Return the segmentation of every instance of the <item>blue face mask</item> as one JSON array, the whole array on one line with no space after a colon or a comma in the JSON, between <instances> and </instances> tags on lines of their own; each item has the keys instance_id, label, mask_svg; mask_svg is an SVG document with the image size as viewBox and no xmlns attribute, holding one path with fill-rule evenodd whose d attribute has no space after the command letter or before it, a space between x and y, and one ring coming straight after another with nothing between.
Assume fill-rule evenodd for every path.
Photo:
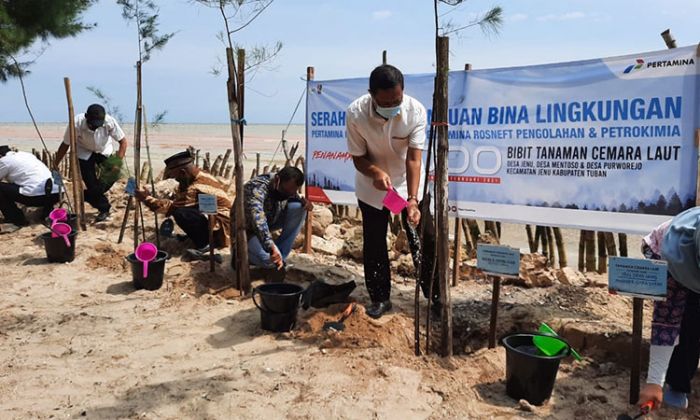
<instances>
[{"instance_id":1,"label":"blue face mask","mask_svg":"<svg viewBox=\"0 0 700 420\"><path fill-rule=\"evenodd\" d=\"M400 104L399 106L391 107L381 107L377 105L376 108L376 112L380 115L388 120L393 118L399 114L400 112Z\"/></svg>"}]
</instances>

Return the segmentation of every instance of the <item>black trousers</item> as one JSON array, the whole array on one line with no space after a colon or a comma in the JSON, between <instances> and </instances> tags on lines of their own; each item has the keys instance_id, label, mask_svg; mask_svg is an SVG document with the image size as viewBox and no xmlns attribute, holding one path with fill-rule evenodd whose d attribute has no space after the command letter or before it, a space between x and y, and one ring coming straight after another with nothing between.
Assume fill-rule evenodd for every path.
<instances>
[{"instance_id":1,"label":"black trousers","mask_svg":"<svg viewBox=\"0 0 700 420\"><path fill-rule=\"evenodd\" d=\"M171 212L177 224L187 235L194 243L197 249L202 248L209 244L209 226L207 217L200 212L196 207L183 207L182 208L178 208Z\"/></svg>"},{"instance_id":2,"label":"black trousers","mask_svg":"<svg viewBox=\"0 0 700 420\"><path fill-rule=\"evenodd\" d=\"M96 166L102 163L108 158L103 155L98 153L93 153L88 160L79 159L79 164L82 178L85 184L86 188L84 192L85 201L100 212L106 212L110 210L111 206L105 194L111 188L113 184L103 184L98 178L96 172Z\"/></svg>"},{"instance_id":3,"label":"black trousers","mask_svg":"<svg viewBox=\"0 0 700 420\"><path fill-rule=\"evenodd\" d=\"M698 363L700 359L700 327L698 323L700 320L700 295L691 291L689 291L680 330L679 343L674 349L667 373L666 382L676 391L687 393L691 393L691 382L698 368Z\"/></svg>"},{"instance_id":4,"label":"black trousers","mask_svg":"<svg viewBox=\"0 0 700 420\"><path fill-rule=\"evenodd\" d=\"M59 194L54 194L35 196L27 196L20 194L20 187L15 184L0 182L0 210L6 222L24 226L28 223L25 216L21 210L17 207L16 202L29 207L47 207L52 206L59 201Z\"/></svg>"},{"instance_id":5,"label":"black trousers","mask_svg":"<svg viewBox=\"0 0 700 420\"><path fill-rule=\"evenodd\" d=\"M386 240L390 214L389 210L385 208L379 210L363 202L358 200L363 220L363 252L365 281L368 292L372 301L377 302L389 300L391 288L390 267ZM435 252L435 231L431 214L421 214L421 225L425 223L424 240L422 244L419 237L420 227L414 228L407 222L407 209L404 209L401 215L403 227L406 232L415 268L421 267L421 274L420 283L423 294L427 299L430 295L430 279L433 272L433 267ZM432 302L439 302L440 295L438 277L436 269L433 284Z\"/></svg>"}]
</instances>

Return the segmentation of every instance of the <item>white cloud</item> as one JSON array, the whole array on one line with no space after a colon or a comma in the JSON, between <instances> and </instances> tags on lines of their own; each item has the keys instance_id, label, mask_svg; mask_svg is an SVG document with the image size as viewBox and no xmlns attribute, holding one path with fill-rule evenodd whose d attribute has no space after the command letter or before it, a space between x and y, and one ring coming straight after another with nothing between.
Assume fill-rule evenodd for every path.
<instances>
[{"instance_id":1,"label":"white cloud","mask_svg":"<svg viewBox=\"0 0 700 420\"><path fill-rule=\"evenodd\" d=\"M537 17L537 20L542 22L551 21L565 21L585 18L588 16L584 13L579 11L570 12L559 14L549 14Z\"/></svg>"},{"instance_id":2,"label":"white cloud","mask_svg":"<svg viewBox=\"0 0 700 420\"><path fill-rule=\"evenodd\" d=\"M524 21L528 19L528 15L526 14L521 13L517 13L507 17L506 19L511 22L515 22Z\"/></svg>"},{"instance_id":3,"label":"white cloud","mask_svg":"<svg viewBox=\"0 0 700 420\"><path fill-rule=\"evenodd\" d=\"M389 10L378 10L380 11L376 11L372 12L372 18L375 20L383 20L388 18L392 16L392 12Z\"/></svg>"}]
</instances>

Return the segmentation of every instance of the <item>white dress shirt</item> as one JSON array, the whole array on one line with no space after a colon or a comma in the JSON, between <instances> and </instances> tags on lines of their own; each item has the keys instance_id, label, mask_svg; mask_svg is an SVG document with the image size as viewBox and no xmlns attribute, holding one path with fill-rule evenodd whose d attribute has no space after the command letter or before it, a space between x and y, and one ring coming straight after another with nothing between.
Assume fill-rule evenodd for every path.
<instances>
[{"instance_id":1,"label":"white dress shirt","mask_svg":"<svg viewBox=\"0 0 700 420\"><path fill-rule=\"evenodd\" d=\"M108 156L112 154L114 150L112 139L119 141L125 138L125 134L115 119L109 115L105 115L105 120L103 125L94 131L88 128L87 121L84 113L75 116L75 125L77 141L78 158L82 160L88 160L93 152ZM67 127L64 137L63 143L70 146L69 127Z\"/></svg>"},{"instance_id":2,"label":"white dress shirt","mask_svg":"<svg viewBox=\"0 0 700 420\"><path fill-rule=\"evenodd\" d=\"M393 187L406 199L408 195L406 171L406 156L409 148L424 149L427 114L423 104L404 93L399 114L390 120L385 119L375 112L370 94L366 94L355 100L347 109L347 143L349 153L354 156L364 156L372 163L384 171L390 176ZM357 171L355 178L356 195L358 199L378 209L384 208L382 202L386 192L374 187L372 178ZM421 193L424 180L424 168L421 164L420 184L418 192Z\"/></svg>"},{"instance_id":3,"label":"white dress shirt","mask_svg":"<svg viewBox=\"0 0 700 420\"><path fill-rule=\"evenodd\" d=\"M6 179L9 183L18 185L20 194L31 197L44 195L46 181L52 178L50 170L39 160L31 153L21 152L8 152L4 157L0 158L0 180ZM58 185L54 185L51 193L58 193Z\"/></svg>"}]
</instances>

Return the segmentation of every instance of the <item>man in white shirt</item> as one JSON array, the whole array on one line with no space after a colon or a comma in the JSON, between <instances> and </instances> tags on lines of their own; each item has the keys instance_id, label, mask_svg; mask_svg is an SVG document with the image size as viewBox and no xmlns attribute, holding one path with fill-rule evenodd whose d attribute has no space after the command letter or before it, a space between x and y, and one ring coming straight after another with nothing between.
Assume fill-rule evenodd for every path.
<instances>
[{"instance_id":1,"label":"man in white shirt","mask_svg":"<svg viewBox=\"0 0 700 420\"><path fill-rule=\"evenodd\" d=\"M369 93L358 98L348 107L346 123L348 151L353 157L354 166L357 170L355 179L356 193L363 220L363 247L365 282L372 302L365 310L370 317L378 318L391 309L390 292L391 288L390 269L386 239L390 212L381 204L388 190L393 188L402 196L408 198L408 207L402 211L403 225L408 237L415 267L421 267L421 284L425 297L432 296L434 313L440 313L438 281L434 281L433 292L428 291L432 271L435 246L435 238L430 213L423 215L422 221L426 224L422 247L415 227L421 222L418 195L423 180L422 151L424 146L427 115L425 108L415 99L403 93L404 85L403 75L398 69L390 65L382 65L372 71L369 82Z\"/></svg>"},{"instance_id":2,"label":"man in white shirt","mask_svg":"<svg viewBox=\"0 0 700 420\"><path fill-rule=\"evenodd\" d=\"M104 107L98 104L92 104L88 108L86 113L77 115L74 121L77 139L77 150L81 174L86 187L84 200L99 211L96 221L100 222L108 219L111 206L105 194L117 179L127 148L127 141L124 133L115 119L106 113ZM70 146L69 127L67 127L63 141L58 150L55 165L59 163L65 155ZM114 152L112 139L119 143L119 148L116 154L117 159L107 158L112 156ZM96 175L99 168L101 176Z\"/></svg>"},{"instance_id":3,"label":"man in white shirt","mask_svg":"<svg viewBox=\"0 0 700 420\"><path fill-rule=\"evenodd\" d=\"M16 202L29 207L44 207L48 210L59 200L58 187L53 185L51 178L51 173L47 167L31 153L11 151L8 146L0 146L0 211L4 217L5 223L0 230L0 233L7 233L29 224L23 212L17 207Z\"/></svg>"}]
</instances>

